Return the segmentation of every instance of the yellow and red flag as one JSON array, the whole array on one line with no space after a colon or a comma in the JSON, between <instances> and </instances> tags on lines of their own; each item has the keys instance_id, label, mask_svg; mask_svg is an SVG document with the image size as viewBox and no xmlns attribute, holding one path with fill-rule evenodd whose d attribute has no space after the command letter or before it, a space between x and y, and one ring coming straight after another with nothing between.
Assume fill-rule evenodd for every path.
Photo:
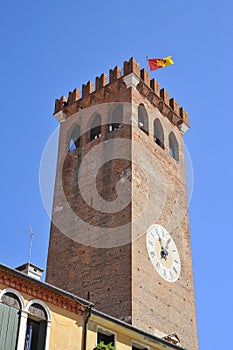
<instances>
[{"instance_id":1,"label":"yellow and red flag","mask_svg":"<svg viewBox=\"0 0 233 350\"><path fill-rule=\"evenodd\" d=\"M168 56L164 58L160 58L148 59L148 63L149 65L150 71L156 70L160 68L161 68L174 64L174 61L170 58L173 56Z\"/></svg>"}]
</instances>

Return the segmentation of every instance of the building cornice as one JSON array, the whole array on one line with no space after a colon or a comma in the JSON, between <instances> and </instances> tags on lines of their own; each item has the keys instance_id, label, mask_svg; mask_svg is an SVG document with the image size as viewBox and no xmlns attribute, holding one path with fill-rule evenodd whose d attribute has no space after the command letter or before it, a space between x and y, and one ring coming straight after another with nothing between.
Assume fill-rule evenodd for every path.
<instances>
[{"instance_id":1,"label":"building cornice","mask_svg":"<svg viewBox=\"0 0 233 350\"><path fill-rule=\"evenodd\" d=\"M81 315L86 315L87 310L91 303L80 298L72 294L41 281L39 281L22 273L19 271L10 268L4 265L0 264L0 281L4 286L9 287L26 294L34 298L39 299L45 302L74 313Z\"/></svg>"}]
</instances>

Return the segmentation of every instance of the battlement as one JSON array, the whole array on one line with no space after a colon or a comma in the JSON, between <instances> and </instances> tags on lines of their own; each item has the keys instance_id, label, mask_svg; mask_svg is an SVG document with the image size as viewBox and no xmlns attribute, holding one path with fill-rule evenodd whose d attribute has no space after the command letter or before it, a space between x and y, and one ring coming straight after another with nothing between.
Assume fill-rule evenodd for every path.
<instances>
[{"instance_id":1,"label":"battlement","mask_svg":"<svg viewBox=\"0 0 233 350\"><path fill-rule=\"evenodd\" d=\"M179 127L184 124L186 129L189 128L188 114L183 107L179 107L179 105L174 98L169 98L169 93L164 88L160 89L160 85L154 78L150 80L150 73L144 69L140 69L140 64L132 57L129 61L125 61L122 69L118 66L109 70L109 75L103 74L95 78L95 84L91 81L89 81L85 84L82 85L82 94L76 88L68 94L68 100L64 95L60 99L56 99L55 104L54 115L61 111L62 111L66 114L70 115L75 112L69 113L69 106L76 106L78 110L87 107L87 103L82 104L82 102L85 98L89 98L98 92L109 87L117 82L124 81L123 78L133 73L137 77L139 82L137 88L148 100L152 104L156 106L162 114L168 118L173 123Z\"/></svg>"}]
</instances>

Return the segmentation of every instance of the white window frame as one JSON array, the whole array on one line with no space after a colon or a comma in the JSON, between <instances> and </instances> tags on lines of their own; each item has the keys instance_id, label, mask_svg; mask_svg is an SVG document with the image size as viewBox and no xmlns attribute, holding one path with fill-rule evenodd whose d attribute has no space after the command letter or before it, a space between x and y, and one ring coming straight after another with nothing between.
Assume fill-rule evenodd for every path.
<instances>
[{"instance_id":1,"label":"white window frame","mask_svg":"<svg viewBox=\"0 0 233 350\"><path fill-rule=\"evenodd\" d=\"M43 307L45 311L47 316L47 321L46 319L47 324L46 331L45 348L45 350L49 350L50 331L51 327L51 315L50 311L48 307L45 303L38 299L32 299L27 305L25 309L26 314L28 319L29 309L32 304L38 304L42 307ZM26 327L27 321L26 319L25 330L24 334L26 334ZM18 348L17 350L19 350Z\"/></svg>"},{"instance_id":2,"label":"white window frame","mask_svg":"<svg viewBox=\"0 0 233 350\"><path fill-rule=\"evenodd\" d=\"M138 347L139 350L141 349L145 349L150 350L150 347L140 342L133 340L131 340L131 348L132 350L133 346Z\"/></svg>"},{"instance_id":3,"label":"white window frame","mask_svg":"<svg viewBox=\"0 0 233 350\"><path fill-rule=\"evenodd\" d=\"M25 334L23 330L27 328L24 328L25 318L25 313L24 308L25 310L25 304L24 300L22 296L17 290L10 288L4 288L0 293L0 302L1 302L3 295L7 293L11 293L15 295L16 295L20 302L20 316L18 333L17 346L17 350L23 350L24 348L24 338ZM26 314L26 318L27 320L27 316Z\"/></svg>"},{"instance_id":4,"label":"white window frame","mask_svg":"<svg viewBox=\"0 0 233 350\"><path fill-rule=\"evenodd\" d=\"M26 306L25 307L25 302L22 296L17 290L10 288L4 288L0 293L0 301L1 303L2 296L7 293L11 293L15 295L19 300L21 305L20 312L20 317L18 333L17 346L16 350L24 350L25 342L25 337L27 325L27 321L29 312L29 309L32 304L38 304L42 307L43 307L46 313L47 317L46 337L45 342L45 350L49 350L50 331L51 325L51 313L48 307L45 303L40 300L36 299L30 300Z\"/></svg>"}]
</instances>

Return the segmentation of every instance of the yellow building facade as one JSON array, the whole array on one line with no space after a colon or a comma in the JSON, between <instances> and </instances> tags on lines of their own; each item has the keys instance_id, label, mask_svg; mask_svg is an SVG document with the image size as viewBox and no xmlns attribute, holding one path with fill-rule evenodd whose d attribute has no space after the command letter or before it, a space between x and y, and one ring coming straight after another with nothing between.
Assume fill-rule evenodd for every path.
<instances>
[{"instance_id":1,"label":"yellow building facade","mask_svg":"<svg viewBox=\"0 0 233 350\"><path fill-rule=\"evenodd\" d=\"M109 348L97 346L100 344L111 344L113 346L108 349L125 350L148 350L183 349L176 344L177 340L172 335L166 339L156 337L119 320L94 309L94 305L88 301L29 276L22 272L8 267L4 265L0 265L0 350L84 350L105 349Z\"/></svg>"},{"instance_id":2,"label":"yellow building facade","mask_svg":"<svg viewBox=\"0 0 233 350\"><path fill-rule=\"evenodd\" d=\"M174 349L182 349L181 347L164 339L159 338L134 327L117 319L103 313L97 310L93 309L91 312L91 316L88 322L87 339L87 345L86 349L90 350L95 349L96 345L102 341L106 344L113 343L117 350L151 350ZM170 341L176 342L176 336L175 339L173 334L169 336Z\"/></svg>"},{"instance_id":3,"label":"yellow building facade","mask_svg":"<svg viewBox=\"0 0 233 350\"><path fill-rule=\"evenodd\" d=\"M56 350L82 350L83 327L86 316L88 302L83 301L66 292L57 289L20 272L1 265L0 272L0 350L43 350L53 349Z\"/></svg>"}]
</instances>

